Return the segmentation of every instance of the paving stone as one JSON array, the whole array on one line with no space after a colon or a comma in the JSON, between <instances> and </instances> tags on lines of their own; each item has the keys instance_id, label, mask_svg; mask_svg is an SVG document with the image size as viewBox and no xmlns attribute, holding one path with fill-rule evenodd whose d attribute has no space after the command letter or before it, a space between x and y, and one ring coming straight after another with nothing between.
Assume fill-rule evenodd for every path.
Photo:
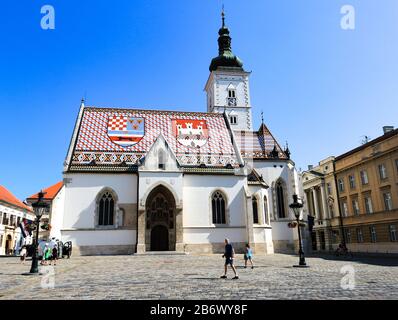
<instances>
[{"instance_id":1,"label":"paving stone","mask_svg":"<svg viewBox=\"0 0 398 320\"><path fill-rule=\"evenodd\" d=\"M237 299L257 300L270 299L398 299L398 263L390 259L377 258L345 261L319 257L311 257L306 259L310 267L304 269L291 267L299 260L295 256L277 254L268 256L256 256L256 268L243 269L243 259L236 259L240 280L232 280L233 272L229 270L228 279L219 279L223 271L223 260L217 255L158 256L154 255L142 256L108 256L74 257L62 260L54 268L54 288L41 288L46 276L26 276L21 274L29 271L30 267L29 263L22 265L17 258L0 259L0 299L77 299L107 299L111 300L146 299L164 300L169 299L202 299L211 300L224 299L228 300ZM341 280L346 275L340 272L342 266L351 265L355 273L355 288L352 290L341 288Z\"/></svg>"}]
</instances>

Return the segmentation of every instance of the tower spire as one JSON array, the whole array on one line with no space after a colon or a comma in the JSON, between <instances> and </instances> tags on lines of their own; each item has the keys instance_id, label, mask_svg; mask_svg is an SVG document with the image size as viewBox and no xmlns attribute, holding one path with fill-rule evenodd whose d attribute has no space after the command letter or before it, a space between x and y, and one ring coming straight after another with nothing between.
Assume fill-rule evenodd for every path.
<instances>
[{"instance_id":1,"label":"tower spire","mask_svg":"<svg viewBox=\"0 0 398 320\"><path fill-rule=\"evenodd\" d=\"M222 6L222 15L221 13L222 17L222 28L225 28L225 18L224 3Z\"/></svg>"},{"instance_id":2,"label":"tower spire","mask_svg":"<svg viewBox=\"0 0 398 320\"><path fill-rule=\"evenodd\" d=\"M218 67L227 67L238 68L243 71L243 63L237 56L233 54L231 45L231 41L230 32L228 28L225 23L225 12L224 5L221 13L222 19L222 26L219 30L218 35L219 33L218 44L219 50L219 55L213 59L209 68L211 72L217 70Z\"/></svg>"}]
</instances>

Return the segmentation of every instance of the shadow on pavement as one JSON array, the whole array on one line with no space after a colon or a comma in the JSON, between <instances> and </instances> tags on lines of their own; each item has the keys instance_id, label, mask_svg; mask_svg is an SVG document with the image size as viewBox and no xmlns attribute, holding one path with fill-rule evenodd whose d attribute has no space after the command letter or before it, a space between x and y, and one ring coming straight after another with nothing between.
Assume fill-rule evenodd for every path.
<instances>
[{"instance_id":1,"label":"shadow on pavement","mask_svg":"<svg viewBox=\"0 0 398 320\"><path fill-rule=\"evenodd\" d=\"M353 253L353 257L338 257L331 253L331 254L326 253L324 254L310 254L305 257L312 258L318 258L331 261L342 261L353 262L371 265L386 266L398 266L398 256L394 255L390 256L385 255L376 256L378 255L368 255L357 253Z\"/></svg>"}]
</instances>

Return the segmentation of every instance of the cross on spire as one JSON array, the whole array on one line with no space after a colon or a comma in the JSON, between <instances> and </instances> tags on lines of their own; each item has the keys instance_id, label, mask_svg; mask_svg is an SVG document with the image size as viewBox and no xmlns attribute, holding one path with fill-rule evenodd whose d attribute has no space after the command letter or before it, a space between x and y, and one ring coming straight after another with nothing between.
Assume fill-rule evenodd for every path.
<instances>
[{"instance_id":1,"label":"cross on spire","mask_svg":"<svg viewBox=\"0 0 398 320\"><path fill-rule=\"evenodd\" d=\"M224 29L225 25L225 16L224 3L222 6L222 15L221 13L222 17L222 26Z\"/></svg>"}]
</instances>

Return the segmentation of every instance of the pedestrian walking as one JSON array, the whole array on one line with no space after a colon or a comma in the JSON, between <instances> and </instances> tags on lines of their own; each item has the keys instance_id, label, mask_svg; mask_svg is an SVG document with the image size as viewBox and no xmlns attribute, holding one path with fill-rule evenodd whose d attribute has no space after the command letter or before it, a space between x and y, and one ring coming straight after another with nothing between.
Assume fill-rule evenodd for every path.
<instances>
[{"instance_id":1,"label":"pedestrian walking","mask_svg":"<svg viewBox=\"0 0 398 320\"><path fill-rule=\"evenodd\" d=\"M51 263L49 264L53 263L55 267L57 261L58 255L58 251L56 246L54 246L52 250Z\"/></svg>"},{"instance_id":2,"label":"pedestrian walking","mask_svg":"<svg viewBox=\"0 0 398 320\"><path fill-rule=\"evenodd\" d=\"M49 260L50 260L52 251L51 248L50 248L48 243L47 242L43 251L43 258L42 263L43 265L47 265Z\"/></svg>"},{"instance_id":3,"label":"pedestrian walking","mask_svg":"<svg viewBox=\"0 0 398 320\"><path fill-rule=\"evenodd\" d=\"M251 249L249 244L246 244L244 257L245 263L244 269L245 268L247 268L247 263L249 260L251 264L251 268L254 269L254 266L252 258L253 256L252 249Z\"/></svg>"},{"instance_id":4,"label":"pedestrian walking","mask_svg":"<svg viewBox=\"0 0 398 320\"><path fill-rule=\"evenodd\" d=\"M236 271L233 261L235 254L234 248L233 248L232 244L229 243L229 239L226 238L225 241L225 249L223 257L224 259L225 257L224 274L221 278L226 280L227 276L228 265L230 265L235 275L232 279L239 279L239 277Z\"/></svg>"}]
</instances>

